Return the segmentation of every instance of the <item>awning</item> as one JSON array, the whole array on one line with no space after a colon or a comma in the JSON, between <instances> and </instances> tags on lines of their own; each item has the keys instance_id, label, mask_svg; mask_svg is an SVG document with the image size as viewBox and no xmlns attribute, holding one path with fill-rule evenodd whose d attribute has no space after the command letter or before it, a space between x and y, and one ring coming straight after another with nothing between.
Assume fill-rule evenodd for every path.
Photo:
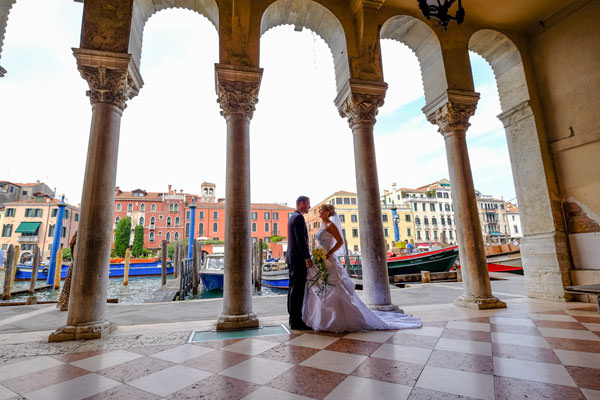
<instances>
[{"instance_id":1,"label":"awning","mask_svg":"<svg viewBox=\"0 0 600 400\"><path fill-rule=\"evenodd\" d=\"M32 234L36 234L38 231L39 227L41 223L39 222L22 222L16 230L15 232L17 233Z\"/></svg>"}]
</instances>

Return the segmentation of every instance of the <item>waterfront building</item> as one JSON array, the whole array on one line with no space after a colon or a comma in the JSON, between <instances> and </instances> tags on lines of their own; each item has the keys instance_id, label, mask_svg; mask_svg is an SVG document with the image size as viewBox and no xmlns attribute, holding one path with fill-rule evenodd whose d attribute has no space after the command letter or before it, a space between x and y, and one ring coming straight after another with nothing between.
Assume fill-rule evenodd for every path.
<instances>
[{"instance_id":1,"label":"waterfront building","mask_svg":"<svg viewBox=\"0 0 600 400\"><path fill-rule=\"evenodd\" d=\"M312 207L306 217L307 228L309 235L309 242L314 245L316 242L316 234L321 225L321 221L318 215L318 209L323 204L331 204L335 206L336 212L339 215L342 227L342 234L345 238L348 248L350 254L360 254L360 226L358 212L358 207L357 194L353 192L343 191L337 191ZM399 240L414 240L414 232L413 215L411 209L403 204L388 204L382 203L381 208L381 217L386 248L388 250L395 246L396 239L394 232L394 223L398 226Z\"/></svg>"},{"instance_id":2,"label":"waterfront building","mask_svg":"<svg viewBox=\"0 0 600 400\"><path fill-rule=\"evenodd\" d=\"M38 180L33 183L17 183L6 181L0 181L0 210L4 207L5 203L24 200L32 200L40 195L54 198L55 192L46 184Z\"/></svg>"},{"instance_id":3,"label":"waterfront building","mask_svg":"<svg viewBox=\"0 0 600 400\"><path fill-rule=\"evenodd\" d=\"M202 238L206 240L225 241L225 199L216 199L216 184L205 182L201 186L200 195L187 193L182 190L174 190L170 184L166 192L151 192L141 189L136 189L130 192L123 191L117 186L114 199L112 247L114 247L115 230L118 223L123 217L128 217L132 220L131 229L130 244L133 244L133 233L136 226L141 224L144 228L144 247L153 250L159 249L163 240L170 242L189 237L191 218L189 204L195 204L195 220L196 224L194 231L196 238ZM260 239L268 243L273 236L287 236L287 221L294 209L282 204L260 203L252 203L251 208L250 228L252 241L256 242Z\"/></svg>"},{"instance_id":4,"label":"waterfront building","mask_svg":"<svg viewBox=\"0 0 600 400\"><path fill-rule=\"evenodd\" d=\"M476 196L478 208L478 212L484 241L486 244L505 243L511 238L511 234L505 206L505 201L489 195L484 195L476 191ZM518 208L517 213L518 216Z\"/></svg>"},{"instance_id":5,"label":"waterfront building","mask_svg":"<svg viewBox=\"0 0 600 400\"><path fill-rule=\"evenodd\" d=\"M28 262L32 260L34 246L40 246L40 260L46 262L50 260L50 255L54 239L54 229L60 201L49 196L39 194L33 199L6 202L0 223L1 230L0 245L5 252L11 244L20 246L20 255L19 262ZM77 231L79 223L80 211L78 207L67 204L65 210L60 238L60 243L64 248L68 248L71 238Z\"/></svg>"},{"instance_id":6,"label":"waterfront building","mask_svg":"<svg viewBox=\"0 0 600 400\"><path fill-rule=\"evenodd\" d=\"M520 239L523 235L521 225L521 220L518 207L513 204L509 202L504 203L504 208L506 216L506 223L508 227L509 238L514 240L515 239Z\"/></svg>"}]
</instances>

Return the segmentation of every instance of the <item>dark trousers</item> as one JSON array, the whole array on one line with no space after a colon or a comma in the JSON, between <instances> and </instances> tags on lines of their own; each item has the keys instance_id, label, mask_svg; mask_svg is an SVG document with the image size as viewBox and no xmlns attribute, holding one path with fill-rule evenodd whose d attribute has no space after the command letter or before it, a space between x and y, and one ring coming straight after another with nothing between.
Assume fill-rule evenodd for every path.
<instances>
[{"instance_id":1,"label":"dark trousers","mask_svg":"<svg viewBox=\"0 0 600 400\"><path fill-rule=\"evenodd\" d=\"M287 306L289 315L289 321L290 325L302 324L302 309L306 282L307 270L304 262L301 264L288 264L289 272L289 285Z\"/></svg>"}]
</instances>

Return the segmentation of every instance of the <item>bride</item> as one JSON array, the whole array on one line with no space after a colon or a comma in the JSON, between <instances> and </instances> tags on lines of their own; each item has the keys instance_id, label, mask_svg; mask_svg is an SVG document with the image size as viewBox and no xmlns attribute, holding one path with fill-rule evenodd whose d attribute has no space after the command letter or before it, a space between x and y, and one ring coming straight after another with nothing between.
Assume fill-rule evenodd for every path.
<instances>
[{"instance_id":1,"label":"bride","mask_svg":"<svg viewBox=\"0 0 600 400\"><path fill-rule=\"evenodd\" d=\"M326 255L328 276L327 284L315 283L316 272L317 268L312 266L308 271L302 314L303 321L315 331L344 332L353 332L365 330L376 330L418 328L422 326L420 319L401 313L391 312L373 311L361 301L354 288L354 283L340 263L337 255L343 252L343 240L341 236L341 224L333 205L325 204L319 208L319 216L323 222L321 228L316 235L320 246L327 251Z\"/></svg>"}]
</instances>

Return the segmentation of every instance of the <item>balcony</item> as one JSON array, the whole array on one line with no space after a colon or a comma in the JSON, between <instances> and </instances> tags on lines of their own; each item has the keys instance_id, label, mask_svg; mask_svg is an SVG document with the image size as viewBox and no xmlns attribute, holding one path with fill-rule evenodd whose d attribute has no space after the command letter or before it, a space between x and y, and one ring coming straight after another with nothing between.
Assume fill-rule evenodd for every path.
<instances>
[{"instance_id":1,"label":"balcony","mask_svg":"<svg viewBox=\"0 0 600 400\"><path fill-rule=\"evenodd\" d=\"M155 228L155 224L150 224L148 227L148 229L154 230Z\"/></svg>"},{"instance_id":2,"label":"balcony","mask_svg":"<svg viewBox=\"0 0 600 400\"><path fill-rule=\"evenodd\" d=\"M37 243L38 241L38 236L21 236L17 238L17 239L19 243Z\"/></svg>"}]
</instances>

